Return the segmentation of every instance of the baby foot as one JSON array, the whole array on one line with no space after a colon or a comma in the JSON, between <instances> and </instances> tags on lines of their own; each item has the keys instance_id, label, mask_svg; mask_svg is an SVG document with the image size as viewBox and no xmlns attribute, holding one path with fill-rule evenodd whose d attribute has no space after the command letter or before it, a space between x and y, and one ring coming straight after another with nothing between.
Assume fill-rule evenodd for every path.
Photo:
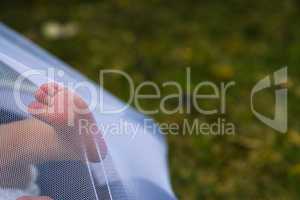
<instances>
[{"instance_id":1,"label":"baby foot","mask_svg":"<svg viewBox=\"0 0 300 200\"><path fill-rule=\"evenodd\" d=\"M105 157L107 151L105 142L96 125L96 122L85 101L79 96L72 92L68 89L56 83L48 83L43 85L36 91L35 96L36 101L32 102L28 107L28 111L34 116L52 126L56 131L58 135L59 141L63 147L62 154L75 154L83 158L86 153L88 160L94 162L99 161ZM84 128L82 123L82 122L84 122Z\"/></svg>"}]
</instances>

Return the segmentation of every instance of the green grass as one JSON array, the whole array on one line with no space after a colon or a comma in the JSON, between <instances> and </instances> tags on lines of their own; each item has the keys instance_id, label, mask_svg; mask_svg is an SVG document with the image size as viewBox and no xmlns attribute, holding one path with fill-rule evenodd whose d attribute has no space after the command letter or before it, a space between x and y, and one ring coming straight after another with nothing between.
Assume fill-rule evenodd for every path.
<instances>
[{"instance_id":1,"label":"green grass","mask_svg":"<svg viewBox=\"0 0 300 200\"><path fill-rule=\"evenodd\" d=\"M296 0L274 1L261 0L243 1L232 0L226 1L198 1L194 0L178 1L143 1L139 0L91 1L48 1L52 3L37 1L17 1L1 2L0 20L4 22L64 60L92 79L98 82L98 70L107 68L122 69L133 76L136 84L148 80L161 83L167 80L175 80L183 84L185 67L192 67L192 87L201 81L208 80L216 82L235 80L237 85L228 94L228 111L225 117L237 125L236 136L209 136L205 135L191 136L168 136L170 151L169 159L173 186L178 198L187 200L200 199L299 199L300 167L300 127L299 123L300 73L300 4ZM259 122L250 112L249 101L251 89L259 79L284 66L289 66L289 133L284 135L276 132ZM162 113L152 116L160 122L175 122L182 125L184 118L207 121L214 120L216 116L206 117L192 110L192 115L173 114L168 116ZM105 87L122 99L126 99L127 91L120 79L112 78ZM257 100L258 107L265 112L272 112L272 90ZM57 23L70 26L63 35L56 37L48 33L50 26ZM158 101L144 102L145 107L151 108L158 105ZM170 101L168 106L173 106L174 102ZM166 90L164 94L171 92Z\"/></svg>"}]
</instances>

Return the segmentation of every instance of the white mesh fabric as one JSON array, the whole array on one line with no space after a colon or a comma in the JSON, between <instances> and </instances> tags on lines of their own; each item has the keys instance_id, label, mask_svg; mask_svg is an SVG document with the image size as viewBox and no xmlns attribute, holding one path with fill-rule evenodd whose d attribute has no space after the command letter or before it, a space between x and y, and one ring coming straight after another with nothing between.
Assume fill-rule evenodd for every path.
<instances>
[{"instance_id":1,"label":"white mesh fabric","mask_svg":"<svg viewBox=\"0 0 300 200\"><path fill-rule=\"evenodd\" d=\"M85 199L159 199L167 200L174 198L169 181L166 163L166 149L163 138L158 134L136 134L133 140L132 133L124 133L116 136L108 131L102 131L107 149L104 156L102 145L96 136L93 140L96 145L95 151L99 159L90 159L88 148L94 145L88 145L79 138L76 129L68 128L65 123L49 120L35 116L25 110L20 109L14 95L16 79L22 74L33 69L45 71L51 67L64 72L63 76L56 76L49 80L48 76L35 75L25 78L20 88L16 88L25 107L36 101L36 93L43 84L50 82L56 82L65 88L68 84L80 81L87 81L87 79L64 64L45 53L32 44L0 25L0 86L1 103L0 107L1 126L12 125L21 130L17 133L20 135L17 145L9 146L9 153L0 152L0 163L13 163L15 172L11 173L3 167L1 171L6 176L18 180L8 185L0 185L0 189L19 189L26 192L26 187L31 184L35 184L39 187L40 195L48 196L54 199L64 200ZM132 123L139 124L145 117L131 109L112 115L103 115L97 108L91 111L97 125L111 125L119 119ZM122 107L123 104L101 88L90 82L86 83L96 89L97 93L104 95L104 104L108 109ZM26 168L28 165L36 167L39 175L37 180L33 183L32 173L25 177ZM88 103L89 95L83 87L78 90L71 91ZM16 130L12 128L7 132L7 137L15 134ZM48 132L52 137L46 137ZM60 145L50 146L57 143Z\"/></svg>"},{"instance_id":2,"label":"white mesh fabric","mask_svg":"<svg viewBox=\"0 0 300 200\"><path fill-rule=\"evenodd\" d=\"M8 68L2 62L1 67L1 75L6 78L1 79L0 89L2 97L0 106L1 128L1 142L7 141L2 150L7 150L0 153L1 180L0 183L4 200L8 194L13 198L17 195L31 195L36 196L37 192L31 188L38 185L41 194L57 199L115 199L111 193L110 184L106 174L109 172L115 183L118 184L118 199L128 199L125 189L122 188L122 184L118 177L111 162L109 152L105 156L105 161L102 162L101 154L99 151L99 161L90 162L86 155L85 148L80 142L76 143L77 147L69 147L69 140L76 140L76 135L72 132L73 128L62 128L62 131L57 131L55 137L46 135L58 124L45 123L40 119L36 119L29 114L18 108L18 104L14 101L13 90L13 86L7 83L13 83L16 73ZM35 100L33 92L38 89L34 85L27 82L28 85L24 84L19 92L22 100L25 105ZM105 180L100 183L96 183L90 168L92 162L98 174L102 174ZM37 181L32 170L33 165L39 169L39 176ZM70 151L67 156L59 153L59 152ZM52 146L56 155L52 155ZM56 143L63 143L57 147ZM63 123L61 127L66 126ZM10 126L10 129L5 128ZM106 169L109 169L106 173Z\"/></svg>"}]
</instances>

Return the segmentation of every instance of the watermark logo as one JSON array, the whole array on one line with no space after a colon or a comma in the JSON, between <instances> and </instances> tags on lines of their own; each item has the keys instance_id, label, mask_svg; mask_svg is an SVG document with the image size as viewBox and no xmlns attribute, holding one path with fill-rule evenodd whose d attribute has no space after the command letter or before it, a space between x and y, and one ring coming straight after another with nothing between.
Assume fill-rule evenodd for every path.
<instances>
[{"instance_id":1,"label":"watermark logo","mask_svg":"<svg viewBox=\"0 0 300 200\"><path fill-rule=\"evenodd\" d=\"M201 133L206 135L209 133L216 135L234 135L235 131L235 125L226 119L227 107L227 98L229 94L229 90L236 85L235 81L225 82L218 84L208 81L203 81L196 84L191 84L191 70L187 67L185 75L186 84L181 84L175 81L169 80L161 84L149 81L142 82L141 84L134 84L132 77L128 74L119 70L101 70L99 76L100 85L104 86L105 76L114 74L123 77L128 83L129 98L127 102L118 106L112 106L110 100L105 99L105 94L103 89L97 88L94 85L84 81L70 81L64 78L64 73L55 69L48 68L47 71L30 70L19 76L14 85L14 96L18 107L27 112L28 107L27 103L22 101L20 90L25 79L42 76L47 78L47 80L65 80L63 85L74 93L83 94L86 103L88 107L86 110L78 109L71 98L74 95L60 95L68 98L62 100L61 106L57 106L60 110L50 108L57 108L50 106L46 111L55 114L77 113L83 115L92 112L111 115L121 113L133 105L139 111L147 115L153 115L159 113L171 115L176 113L190 115L193 111L204 116L212 116L218 119L216 121L208 123L204 121L194 120L184 121L180 126L160 124L159 129L168 131L175 134L181 132L186 135ZM255 85L251 92L251 109L253 113L260 121L278 131L283 133L287 132L287 98L288 89L285 87L288 80L288 68L285 67L262 79ZM276 100L274 118L269 118L256 110L254 101L257 93L272 87L273 86L279 87L275 92ZM143 107L141 102L148 100L159 102L157 107L151 108ZM214 107L206 107L202 102L215 101ZM163 90L171 90L175 92L169 94L164 94ZM168 107L169 100L173 102L173 107ZM142 92L144 88L151 89L146 93ZM70 122L72 122L72 116L69 116ZM63 104L68 101L68 105Z\"/></svg>"},{"instance_id":2,"label":"watermark logo","mask_svg":"<svg viewBox=\"0 0 300 200\"><path fill-rule=\"evenodd\" d=\"M288 69L289 68L285 67L275 72L274 71L273 77L274 83L272 84L272 79L270 75L264 78L258 82L252 90L251 93L251 109L254 115L261 121L272 128L282 133L286 133L288 128L288 116L287 109L288 93L288 89L286 88L280 88L275 90L275 109L274 118L269 118L256 111L254 107L254 100L255 94L265 89L272 87L272 85L276 86L279 86L286 85L288 80Z\"/></svg>"}]
</instances>

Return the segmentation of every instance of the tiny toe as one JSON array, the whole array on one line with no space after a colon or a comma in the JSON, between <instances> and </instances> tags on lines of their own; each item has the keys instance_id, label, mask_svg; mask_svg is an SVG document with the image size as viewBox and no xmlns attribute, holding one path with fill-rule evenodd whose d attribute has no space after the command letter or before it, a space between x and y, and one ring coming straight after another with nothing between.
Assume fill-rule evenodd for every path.
<instances>
[{"instance_id":1,"label":"tiny toe","mask_svg":"<svg viewBox=\"0 0 300 200\"><path fill-rule=\"evenodd\" d=\"M44 104L40 102L34 101L36 102L32 102L28 107L28 112L32 114L33 115L39 115L45 113L47 110L47 106Z\"/></svg>"},{"instance_id":2,"label":"tiny toe","mask_svg":"<svg viewBox=\"0 0 300 200\"><path fill-rule=\"evenodd\" d=\"M36 101L34 102L32 102L28 107L28 112L35 117L37 117L39 119L47 121L48 115L48 106L40 102Z\"/></svg>"},{"instance_id":3,"label":"tiny toe","mask_svg":"<svg viewBox=\"0 0 300 200\"><path fill-rule=\"evenodd\" d=\"M49 95L42 90L43 89L38 89L35 93L35 95L34 95L37 101L44 104L48 104L50 96L47 96Z\"/></svg>"},{"instance_id":4,"label":"tiny toe","mask_svg":"<svg viewBox=\"0 0 300 200\"><path fill-rule=\"evenodd\" d=\"M54 96L57 92L63 89L63 86L59 85L60 84L53 82L48 83L44 84L39 88L43 91L50 96Z\"/></svg>"},{"instance_id":5,"label":"tiny toe","mask_svg":"<svg viewBox=\"0 0 300 200\"><path fill-rule=\"evenodd\" d=\"M42 103L47 105L51 105L51 97L52 97L58 93L59 91L63 89L63 87L56 83L53 82L44 84L36 91L35 96L36 100Z\"/></svg>"},{"instance_id":6,"label":"tiny toe","mask_svg":"<svg viewBox=\"0 0 300 200\"><path fill-rule=\"evenodd\" d=\"M28 109L33 110L42 109L46 108L46 105L40 102L34 101L36 102L32 102L28 107Z\"/></svg>"}]
</instances>

